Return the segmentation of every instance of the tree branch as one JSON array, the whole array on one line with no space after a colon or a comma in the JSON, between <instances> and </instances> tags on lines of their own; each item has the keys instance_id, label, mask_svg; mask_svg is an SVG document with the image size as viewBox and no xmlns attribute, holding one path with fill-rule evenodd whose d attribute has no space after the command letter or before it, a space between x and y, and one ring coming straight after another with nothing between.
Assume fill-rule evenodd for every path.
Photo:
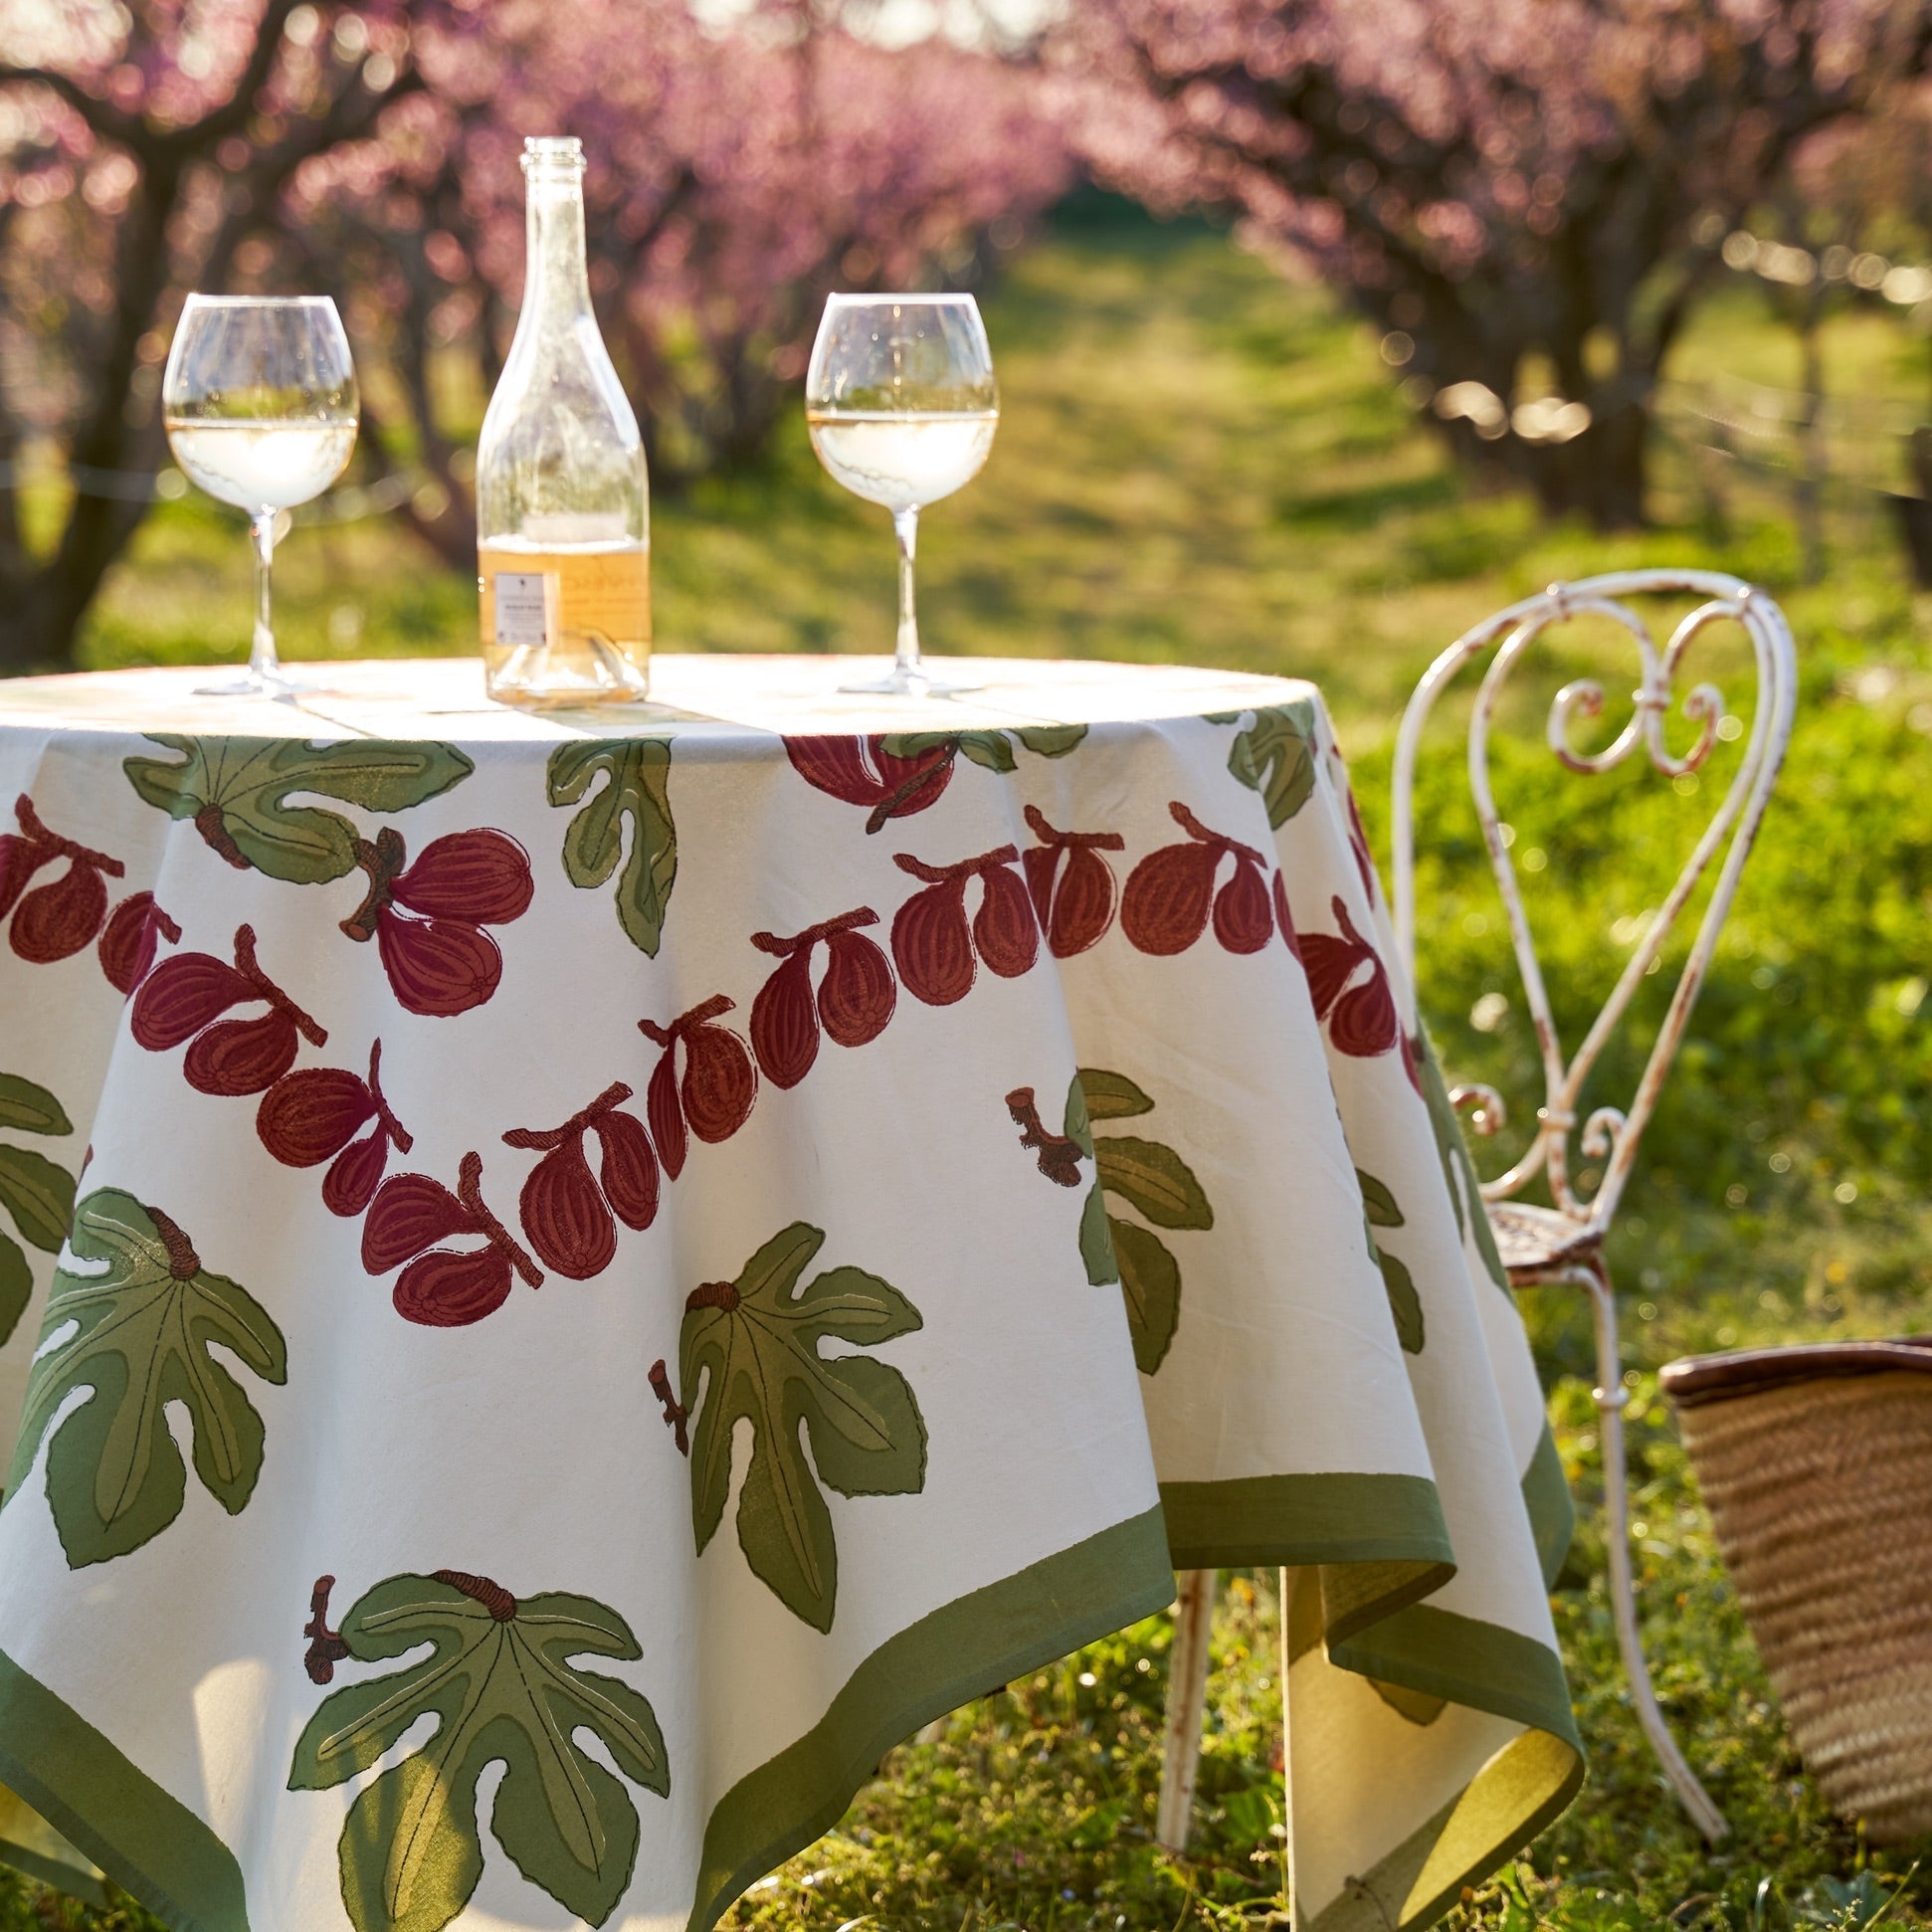
<instances>
[{"instance_id":1,"label":"tree branch","mask_svg":"<svg viewBox=\"0 0 1932 1932\"><path fill-rule=\"evenodd\" d=\"M151 135L145 123L85 91L74 78L48 68L25 67L0 67L0 87L16 85L45 87L78 113L97 136L127 147L144 157L151 149Z\"/></svg>"}]
</instances>

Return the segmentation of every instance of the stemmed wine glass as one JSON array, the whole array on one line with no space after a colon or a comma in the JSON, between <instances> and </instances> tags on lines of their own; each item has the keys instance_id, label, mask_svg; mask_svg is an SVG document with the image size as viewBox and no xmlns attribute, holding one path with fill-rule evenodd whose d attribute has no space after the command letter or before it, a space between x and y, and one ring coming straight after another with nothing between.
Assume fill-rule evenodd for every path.
<instances>
[{"instance_id":1,"label":"stemmed wine glass","mask_svg":"<svg viewBox=\"0 0 1932 1932\"><path fill-rule=\"evenodd\" d=\"M974 686L936 683L921 667L914 601L914 562L919 509L962 488L986 462L998 422L998 393L984 324L972 294L830 295L806 375L807 422L817 455L835 480L858 495L890 509L899 548L899 612L894 670L884 679L843 685L844 690L945 696Z\"/></svg>"},{"instance_id":2,"label":"stemmed wine glass","mask_svg":"<svg viewBox=\"0 0 1932 1932\"><path fill-rule=\"evenodd\" d=\"M271 574L277 514L319 495L344 470L356 442L359 402L350 350L335 303L327 296L272 297L212 296L189 294L170 349L162 390L164 422L172 453L186 476L208 493L250 513L256 553L256 612L248 672L238 680L204 687L204 694L288 696L300 687L279 664L272 625Z\"/></svg>"}]
</instances>

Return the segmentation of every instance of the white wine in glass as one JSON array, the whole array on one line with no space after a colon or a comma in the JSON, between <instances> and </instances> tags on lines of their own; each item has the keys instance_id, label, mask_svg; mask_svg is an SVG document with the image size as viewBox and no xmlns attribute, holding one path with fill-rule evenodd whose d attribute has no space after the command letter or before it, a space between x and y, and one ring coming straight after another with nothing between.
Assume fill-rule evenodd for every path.
<instances>
[{"instance_id":1,"label":"white wine in glass","mask_svg":"<svg viewBox=\"0 0 1932 1932\"><path fill-rule=\"evenodd\" d=\"M277 515L321 493L344 471L356 439L359 403L349 346L334 304L328 297L224 297L190 294L177 327L162 386L163 416L170 447L184 474L207 493L250 513L256 553L256 611L248 672L240 679L205 687L206 694L287 696L299 687L280 667L272 628L271 577Z\"/></svg>"},{"instance_id":2,"label":"white wine in glass","mask_svg":"<svg viewBox=\"0 0 1932 1932\"><path fill-rule=\"evenodd\" d=\"M970 294L905 294L829 296L807 376L807 420L815 450L826 469L845 488L891 511L899 551L899 614L894 668L884 678L846 685L844 690L943 696L974 687L936 683L921 666L913 588L919 509L957 491L979 472L989 453L1000 415L990 349L976 301Z\"/></svg>"}]
</instances>

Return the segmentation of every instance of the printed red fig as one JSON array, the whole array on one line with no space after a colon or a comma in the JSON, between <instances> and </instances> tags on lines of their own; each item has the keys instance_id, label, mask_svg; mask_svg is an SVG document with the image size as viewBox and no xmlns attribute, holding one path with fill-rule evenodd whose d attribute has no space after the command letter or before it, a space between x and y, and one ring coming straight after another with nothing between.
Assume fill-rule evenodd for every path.
<instances>
[{"instance_id":1,"label":"printed red fig","mask_svg":"<svg viewBox=\"0 0 1932 1932\"><path fill-rule=\"evenodd\" d=\"M876 773L868 768L863 736L829 736L785 737L784 742L789 760L801 776L814 787L853 805L872 805L883 795Z\"/></svg>"},{"instance_id":2,"label":"printed red fig","mask_svg":"<svg viewBox=\"0 0 1932 1932\"><path fill-rule=\"evenodd\" d=\"M511 1260L493 1245L475 1252L435 1250L410 1262L399 1276L392 1294L393 1305L403 1318L417 1324L446 1327L470 1325L495 1311L507 1299L512 1285Z\"/></svg>"},{"instance_id":3,"label":"printed red fig","mask_svg":"<svg viewBox=\"0 0 1932 1932\"><path fill-rule=\"evenodd\" d=\"M59 848L46 840L15 834L0 835L0 918L11 910L36 871L59 856Z\"/></svg>"},{"instance_id":4,"label":"printed red fig","mask_svg":"<svg viewBox=\"0 0 1932 1932\"><path fill-rule=\"evenodd\" d=\"M885 751L882 735L875 735L867 740L869 751L877 768L884 794L890 796L916 775L931 773L930 780L895 809L893 816L903 816L923 810L936 801L951 777L952 759L945 745L934 746L909 757L902 757Z\"/></svg>"},{"instance_id":5,"label":"printed red fig","mask_svg":"<svg viewBox=\"0 0 1932 1932\"><path fill-rule=\"evenodd\" d=\"M634 1090L621 1080L605 1088L592 1102L554 1129L512 1129L501 1137L510 1146L543 1150L545 1157L524 1181L519 1210L525 1233L541 1259L572 1278L587 1279L609 1265L617 1249L613 1210L632 1227L648 1227L656 1214L658 1191L656 1157L639 1122L615 1110ZM602 1187L592 1178L583 1137L594 1129L603 1147Z\"/></svg>"},{"instance_id":6,"label":"printed red fig","mask_svg":"<svg viewBox=\"0 0 1932 1932\"><path fill-rule=\"evenodd\" d=\"M257 1116L257 1135L273 1158L291 1167L308 1167L333 1158L377 1111L375 1099L366 1083L351 1072L333 1068L311 1068L288 1073L276 1081L264 1095Z\"/></svg>"},{"instance_id":7,"label":"printed red fig","mask_svg":"<svg viewBox=\"0 0 1932 1932\"><path fill-rule=\"evenodd\" d=\"M215 1096L236 1097L263 1091L287 1073L294 1061L298 1044L295 1023L284 1011L273 1009L257 1019L220 1021L196 1037L184 1058L182 1071L189 1083L201 1091Z\"/></svg>"},{"instance_id":8,"label":"printed red fig","mask_svg":"<svg viewBox=\"0 0 1932 1932\"><path fill-rule=\"evenodd\" d=\"M1117 892L1111 869L1092 847L1077 847L1070 851L1055 897L1049 932L1050 949L1058 957L1068 957L1089 949L1103 936L1113 920Z\"/></svg>"},{"instance_id":9,"label":"printed red fig","mask_svg":"<svg viewBox=\"0 0 1932 1932\"><path fill-rule=\"evenodd\" d=\"M847 929L828 936L828 966L818 992L818 1011L826 1033L841 1047L854 1048L868 1043L881 1033L895 1011L896 985L886 956L871 939Z\"/></svg>"},{"instance_id":10,"label":"printed red fig","mask_svg":"<svg viewBox=\"0 0 1932 1932\"><path fill-rule=\"evenodd\" d=\"M781 961L753 1000L749 1032L760 1069L782 1089L797 1085L813 1064L819 1048L819 1028L810 976L811 948L807 942Z\"/></svg>"},{"instance_id":11,"label":"printed red fig","mask_svg":"<svg viewBox=\"0 0 1932 1932\"><path fill-rule=\"evenodd\" d=\"M1247 857L1239 857L1233 875L1221 888L1214 901L1213 922L1218 941L1230 953L1249 954L1262 950L1273 934L1273 920L1268 894L1259 866Z\"/></svg>"},{"instance_id":12,"label":"printed red fig","mask_svg":"<svg viewBox=\"0 0 1932 1932\"><path fill-rule=\"evenodd\" d=\"M385 1274L413 1256L456 1234L474 1231L474 1220L465 1205L443 1185L424 1175L404 1174L392 1177L379 1187L362 1226L361 1262L369 1274Z\"/></svg>"},{"instance_id":13,"label":"printed red fig","mask_svg":"<svg viewBox=\"0 0 1932 1932\"><path fill-rule=\"evenodd\" d=\"M1027 848L1021 855L1023 870L1038 919L1043 928L1049 925L1052 912L1055 876L1066 849L1057 843ZM1034 807L1027 809L1029 819L1045 823Z\"/></svg>"},{"instance_id":14,"label":"printed red fig","mask_svg":"<svg viewBox=\"0 0 1932 1932\"><path fill-rule=\"evenodd\" d=\"M521 916L532 900L533 883L528 855L518 842L496 829L481 828L441 837L426 848L408 869L397 875L391 888L395 901L433 919L447 918L475 925L509 923Z\"/></svg>"},{"instance_id":15,"label":"printed red fig","mask_svg":"<svg viewBox=\"0 0 1932 1932\"><path fill-rule=\"evenodd\" d=\"M519 1210L523 1230L539 1259L557 1272L574 1279L588 1279L602 1271L616 1256L615 1224L585 1159L581 1129L567 1136L532 1169L521 1190Z\"/></svg>"},{"instance_id":16,"label":"printed red fig","mask_svg":"<svg viewBox=\"0 0 1932 1932\"><path fill-rule=\"evenodd\" d=\"M1130 874L1121 901L1121 923L1130 942L1143 953L1172 956L1186 950L1199 940L1207 925L1221 854L1219 847L1189 842L1157 850L1141 860Z\"/></svg>"},{"instance_id":17,"label":"printed red fig","mask_svg":"<svg viewBox=\"0 0 1932 1932\"><path fill-rule=\"evenodd\" d=\"M1372 949L1361 940L1350 921L1343 901L1338 895L1331 898L1331 910L1344 931L1341 937L1311 932L1299 935L1301 954L1317 1019L1325 1019L1355 972L1364 961L1373 957Z\"/></svg>"},{"instance_id":18,"label":"printed red fig","mask_svg":"<svg viewBox=\"0 0 1932 1932\"><path fill-rule=\"evenodd\" d=\"M1419 1097L1426 1097L1422 1079L1419 1038L1410 1036L1406 1031L1401 1034L1399 1043L1404 1069Z\"/></svg>"},{"instance_id":19,"label":"printed red fig","mask_svg":"<svg viewBox=\"0 0 1932 1932\"><path fill-rule=\"evenodd\" d=\"M1374 972L1370 979L1340 995L1329 1018L1330 1039L1338 1050L1349 1056L1367 1058L1385 1054L1398 1043L1399 1027L1393 994L1381 961L1370 954Z\"/></svg>"},{"instance_id":20,"label":"printed red fig","mask_svg":"<svg viewBox=\"0 0 1932 1932\"><path fill-rule=\"evenodd\" d=\"M452 1017L488 1001L500 981L502 963L499 948L479 926L458 919L411 919L386 906L377 917L377 939L382 962L400 1004L413 1013L433 1017Z\"/></svg>"},{"instance_id":21,"label":"printed red fig","mask_svg":"<svg viewBox=\"0 0 1932 1932\"><path fill-rule=\"evenodd\" d=\"M647 1111L651 1136L668 1177L676 1180L686 1159L687 1134L676 1080L676 1036L653 1033L652 1037L663 1039L664 1051L648 1084Z\"/></svg>"},{"instance_id":22,"label":"printed red fig","mask_svg":"<svg viewBox=\"0 0 1932 1932\"><path fill-rule=\"evenodd\" d=\"M686 1064L680 1090L684 1115L693 1134L709 1144L725 1141L743 1125L754 1105L757 1075L749 1053L737 1035L724 1028L706 1024L694 1026L685 1034Z\"/></svg>"},{"instance_id":23,"label":"printed red fig","mask_svg":"<svg viewBox=\"0 0 1932 1932\"><path fill-rule=\"evenodd\" d=\"M347 1144L331 1163L322 1181L322 1201L329 1212L344 1218L355 1218L368 1208L382 1181L391 1140L383 1122L378 1121L368 1134Z\"/></svg>"},{"instance_id":24,"label":"printed red fig","mask_svg":"<svg viewBox=\"0 0 1932 1932\"><path fill-rule=\"evenodd\" d=\"M875 832L888 819L912 815L935 803L951 779L955 748L943 743L907 759L884 752L882 734L868 735L789 737L784 740L792 766L813 786L848 803L874 808L867 830Z\"/></svg>"},{"instance_id":25,"label":"printed red fig","mask_svg":"<svg viewBox=\"0 0 1932 1932\"><path fill-rule=\"evenodd\" d=\"M643 1125L629 1114L613 1109L597 1114L591 1124L602 1146L600 1179L604 1196L618 1217L635 1230L650 1228L658 1213L660 1186L657 1159Z\"/></svg>"},{"instance_id":26,"label":"printed red fig","mask_svg":"<svg viewBox=\"0 0 1932 1932\"><path fill-rule=\"evenodd\" d=\"M214 1021L231 1006L261 998L258 988L238 970L211 955L189 952L164 961L143 982L134 998L130 1021L133 1038L145 1050L158 1052L171 1050Z\"/></svg>"},{"instance_id":27,"label":"printed red fig","mask_svg":"<svg viewBox=\"0 0 1932 1932\"><path fill-rule=\"evenodd\" d=\"M1022 854L1030 892L1040 923L1055 957L1067 957L1088 949L1104 935L1114 917L1116 889L1111 866L1099 854L1124 850L1124 838L1120 834L1061 832L1036 807L1028 804L1024 814L1040 845Z\"/></svg>"},{"instance_id":28,"label":"printed red fig","mask_svg":"<svg viewBox=\"0 0 1932 1932\"><path fill-rule=\"evenodd\" d=\"M16 907L9 935L13 951L24 960L41 965L68 958L91 944L99 932L106 915L108 895L104 878L96 867L75 856L65 876L29 890Z\"/></svg>"},{"instance_id":29,"label":"printed red fig","mask_svg":"<svg viewBox=\"0 0 1932 1932\"><path fill-rule=\"evenodd\" d=\"M1350 843L1363 882L1365 892L1372 905L1375 899L1376 881L1372 857L1352 786L1345 786L1345 800L1348 817Z\"/></svg>"},{"instance_id":30,"label":"printed red fig","mask_svg":"<svg viewBox=\"0 0 1932 1932\"><path fill-rule=\"evenodd\" d=\"M1028 971L1037 959L1039 930L1031 898L1020 873L1006 864L987 868L980 873L983 897L971 927L976 948L987 969L1002 977L1017 977Z\"/></svg>"},{"instance_id":31,"label":"printed red fig","mask_svg":"<svg viewBox=\"0 0 1932 1932\"><path fill-rule=\"evenodd\" d=\"M157 904L151 892L140 891L122 900L109 918L98 942L97 954L103 974L122 994L132 994L151 969L159 939L165 936L171 944L180 941L181 927Z\"/></svg>"},{"instance_id":32,"label":"printed red fig","mask_svg":"<svg viewBox=\"0 0 1932 1932\"><path fill-rule=\"evenodd\" d=\"M975 958L965 910L966 873L933 884L907 898L895 914L891 931L892 956L902 983L915 998L933 1007L954 1004L969 992L975 977Z\"/></svg>"},{"instance_id":33,"label":"printed red fig","mask_svg":"<svg viewBox=\"0 0 1932 1932\"><path fill-rule=\"evenodd\" d=\"M1337 1050L1354 1057L1377 1057L1396 1046L1400 1031L1392 989L1379 955L1356 929L1340 896L1331 897L1331 906L1342 936L1307 933L1299 937L1316 1017L1328 1021L1331 1041ZM1369 978L1358 984L1350 984L1364 964L1370 968Z\"/></svg>"}]
</instances>

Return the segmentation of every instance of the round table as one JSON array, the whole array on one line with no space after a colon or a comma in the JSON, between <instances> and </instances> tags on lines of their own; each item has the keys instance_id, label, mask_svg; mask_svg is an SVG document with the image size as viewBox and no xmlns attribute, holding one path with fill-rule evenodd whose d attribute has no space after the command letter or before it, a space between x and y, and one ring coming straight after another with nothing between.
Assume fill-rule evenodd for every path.
<instances>
[{"instance_id":1,"label":"round table","mask_svg":"<svg viewBox=\"0 0 1932 1932\"><path fill-rule=\"evenodd\" d=\"M488 705L474 661L329 666L330 696L216 701L178 669L10 681L0 700L0 1428L16 1445L0 1531L0 1835L35 1870L91 1859L183 1932L433 1932L466 1910L498 1927L710 1924L749 1883L833 1824L886 1749L936 1715L1172 1601L1174 1568L1293 1567L1288 1696L1293 1884L1303 1924L1387 1928L1430 1918L1566 1804L1582 1765L1544 1595L1571 1519L1528 1353L1426 1042L1403 1037L1389 929L1333 733L1308 683L1165 668L974 661L985 688L956 701L842 696L836 659L660 657L648 706L536 717Z\"/></svg>"}]
</instances>

